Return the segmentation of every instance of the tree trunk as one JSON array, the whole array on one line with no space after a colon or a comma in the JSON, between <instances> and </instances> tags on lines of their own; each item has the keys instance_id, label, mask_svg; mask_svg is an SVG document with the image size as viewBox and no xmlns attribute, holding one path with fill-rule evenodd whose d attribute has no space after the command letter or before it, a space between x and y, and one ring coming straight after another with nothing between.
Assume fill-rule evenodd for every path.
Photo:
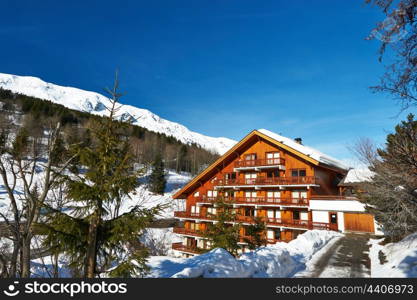
<instances>
[{"instance_id":1,"label":"tree trunk","mask_svg":"<svg viewBox=\"0 0 417 300\"><path fill-rule=\"evenodd\" d=\"M27 235L23 237L22 246L22 257L21 262L22 260L21 273L21 277L24 278L29 278L30 276L30 268L31 242L32 236L29 232Z\"/></svg>"},{"instance_id":2,"label":"tree trunk","mask_svg":"<svg viewBox=\"0 0 417 300\"><path fill-rule=\"evenodd\" d=\"M18 241L14 241L13 244L13 250L10 262L10 266L9 277L12 278L16 278L17 269L17 265L19 253L20 250L19 243Z\"/></svg>"},{"instance_id":3,"label":"tree trunk","mask_svg":"<svg viewBox=\"0 0 417 300\"><path fill-rule=\"evenodd\" d=\"M97 251L97 233L99 220L98 213L95 213L91 221L89 226L89 230L87 238L87 248L85 264L85 270L84 270L86 279L87 278L94 278L95 276L96 263Z\"/></svg>"}]
</instances>

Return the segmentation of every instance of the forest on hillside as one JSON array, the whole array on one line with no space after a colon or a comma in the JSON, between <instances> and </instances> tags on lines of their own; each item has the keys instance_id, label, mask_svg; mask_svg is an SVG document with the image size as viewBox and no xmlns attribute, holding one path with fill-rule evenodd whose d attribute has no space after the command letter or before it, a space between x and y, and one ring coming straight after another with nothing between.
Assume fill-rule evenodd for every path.
<instances>
[{"instance_id":1,"label":"forest on hillside","mask_svg":"<svg viewBox=\"0 0 417 300\"><path fill-rule=\"evenodd\" d=\"M52 121L55 122L60 122L64 132L73 142L78 139L88 139L89 125L92 120L97 120L100 116L93 115L88 113L69 109L62 105L56 104L50 101L40 99L16 93L0 88L1 121L1 128L7 127L16 127L16 124L23 126L28 129L29 133L35 134L41 132L44 126ZM150 165L154 163L155 159L162 158L166 169L174 170L177 172L187 172L195 175L218 158L219 155L211 152L195 144L185 144L179 141L174 137L159 133L153 132L145 128L130 124L123 133L130 141L133 154L137 163L144 165ZM16 121L14 125L9 121L11 116Z\"/></svg>"}]
</instances>

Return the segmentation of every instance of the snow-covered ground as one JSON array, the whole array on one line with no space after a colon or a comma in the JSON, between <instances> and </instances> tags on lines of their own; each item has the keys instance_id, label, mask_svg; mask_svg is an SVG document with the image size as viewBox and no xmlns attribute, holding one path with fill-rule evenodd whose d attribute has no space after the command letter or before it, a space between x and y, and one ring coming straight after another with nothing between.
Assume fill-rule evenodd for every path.
<instances>
[{"instance_id":1,"label":"snow-covered ground","mask_svg":"<svg viewBox=\"0 0 417 300\"><path fill-rule=\"evenodd\" d=\"M406 278L417 277L417 232L406 237L402 240L396 243L390 243L383 246L379 244L383 239L374 239L370 241L371 245L370 251L371 267L371 277L408 277Z\"/></svg>"},{"instance_id":2,"label":"snow-covered ground","mask_svg":"<svg viewBox=\"0 0 417 300\"><path fill-rule=\"evenodd\" d=\"M46 82L36 77L22 76L0 73L0 87L11 91L17 93L42 99L48 100L74 110L82 111L97 115L103 115L107 114L106 107L110 106L108 98L100 94L71 87L65 87ZM172 136L183 143L190 144L194 143L208 150L222 154L236 144L236 141L223 137L209 137L196 132L191 131L183 125L173 122L164 119L147 110L128 105L121 105L119 111L121 120L131 121L136 125L143 127L151 131Z\"/></svg>"},{"instance_id":3,"label":"snow-covered ground","mask_svg":"<svg viewBox=\"0 0 417 300\"><path fill-rule=\"evenodd\" d=\"M132 207L136 205L140 205L148 208L153 207L159 204L165 204L166 207L157 218L173 218L173 212L179 209L180 202L172 199L172 195L179 189L185 185L193 177L187 173L179 174L173 171L168 171L166 177L167 183L164 195L156 195L150 192L146 186L149 173L139 179L142 183L136 190L136 192L131 194L131 198L126 200L120 209L120 213L126 212ZM174 242L180 242L181 240L178 236L172 232L172 228L163 228L159 229L149 228L142 237L142 241L149 248L152 255L163 255L170 254L171 250L171 244ZM32 273L37 277L49 277L52 272L51 257L46 257L32 261ZM6 215L10 215L10 201L5 190L4 186L0 184L0 212ZM65 258L60 256L60 277L66 277L71 276L65 266ZM10 243L9 239L0 238L0 247L7 247ZM35 176L35 181L41 181L43 177L43 171L39 169ZM22 181L18 181L18 184L15 193L18 194L22 193L23 189L20 185ZM40 243L36 238L33 242L33 248L40 248Z\"/></svg>"},{"instance_id":4,"label":"snow-covered ground","mask_svg":"<svg viewBox=\"0 0 417 300\"><path fill-rule=\"evenodd\" d=\"M294 240L288 243L280 243L259 248L252 252L246 253L236 258L223 249L218 248L201 255L189 258L175 258L164 256L151 256L148 264L151 268L151 273L148 277L171 277L175 278L194 277L259 277L263 278L268 277L291 277L295 274L305 269L309 261L315 253L325 246L328 242L337 237L341 236L340 232L313 230L300 235Z\"/></svg>"}]
</instances>

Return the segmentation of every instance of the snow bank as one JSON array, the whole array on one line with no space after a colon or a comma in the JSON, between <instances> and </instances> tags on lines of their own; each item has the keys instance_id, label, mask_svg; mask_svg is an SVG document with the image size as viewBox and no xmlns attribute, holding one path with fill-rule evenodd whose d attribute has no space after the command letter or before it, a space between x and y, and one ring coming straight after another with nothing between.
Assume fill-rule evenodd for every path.
<instances>
[{"instance_id":1,"label":"snow bank","mask_svg":"<svg viewBox=\"0 0 417 300\"><path fill-rule=\"evenodd\" d=\"M252 252L243 254L237 259L223 249L218 248L204 254L190 258L184 259L163 258L159 257L150 259L149 264L152 270L150 277L169 277L178 278L201 277L209 278L240 277L291 277L297 272L303 270L313 255L335 237L341 236L341 234L333 231L328 231L312 230L300 235L294 240L288 243L280 243L273 245L262 247Z\"/></svg>"},{"instance_id":2,"label":"snow bank","mask_svg":"<svg viewBox=\"0 0 417 300\"><path fill-rule=\"evenodd\" d=\"M371 257L371 276L374 277L417 277L417 232L406 237L398 243L391 243L384 246L378 244L382 241L382 239L376 240L371 240L370 259ZM381 250L385 257L385 262L381 263L380 258L380 252Z\"/></svg>"}]
</instances>

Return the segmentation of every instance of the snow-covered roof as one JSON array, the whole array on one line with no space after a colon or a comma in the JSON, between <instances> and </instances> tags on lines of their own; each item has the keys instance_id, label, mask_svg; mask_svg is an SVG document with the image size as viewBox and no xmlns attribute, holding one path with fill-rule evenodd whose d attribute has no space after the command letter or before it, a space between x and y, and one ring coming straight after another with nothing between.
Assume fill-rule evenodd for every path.
<instances>
[{"instance_id":1,"label":"snow-covered roof","mask_svg":"<svg viewBox=\"0 0 417 300\"><path fill-rule=\"evenodd\" d=\"M358 183L363 182L370 181L374 173L367 168L354 168L356 169L351 169L346 176L343 181L344 184L353 183Z\"/></svg>"},{"instance_id":2,"label":"snow-covered roof","mask_svg":"<svg viewBox=\"0 0 417 300\"><path fill-rule=\"evenodd\" d=\"M321 163L341 169L346 170L350 168L340 161L315 149L301 144L297 142L290 138L285 137L265 129L259 129L258 131L263 134L295 150L316 160Z\"/></svg>"}]
</instances>

